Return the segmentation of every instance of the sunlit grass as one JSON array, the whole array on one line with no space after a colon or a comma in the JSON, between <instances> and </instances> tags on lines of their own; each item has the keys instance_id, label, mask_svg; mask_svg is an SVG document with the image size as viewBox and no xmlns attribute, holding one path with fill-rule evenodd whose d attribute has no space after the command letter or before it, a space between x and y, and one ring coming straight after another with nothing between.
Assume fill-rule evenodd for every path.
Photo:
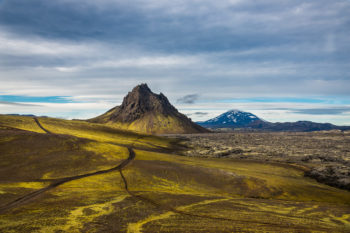
<instances>
[{"instance_id":1,"label":"sunlit grass","mask_svg":"<svg viewBox=\"0 0 350 233\"><path fill-rule=\"evenodd\" d=\"M40 134L32 132L22 131L9 131L6 133L0 133L0 146L2 153L0 163L2 169L0 169L0 181L15 181L39 179L49 179L66 177L85 174L101 170L109 169L118 165L123 160L129 156L129 152L125 147L121 147L116 145L98 142L67 136L44 134Z\"/></svg>"},{"instance_id":2,"label":"sunlit grass","mask_svg":"<svg viewBox=\"0 0 350 233\"><path fill-rule=\"evenodd\" d=\"M6 189L13 188L17 188L34 189L38 189L43 188L48 184L44 182L12 182L10 183L1 183L0 186L0 190L4 193L6 193Z\"/></svg>"},{"instance_id":3,"label":"sunlit grass","mask_svg":"<svg viewBox=\"0 0 350 233\"><path fill-rule=\"evenodd\" d=\"M122 144L128 146L140 146L144 147L155 148L158 146L165 147L169 147L173 140L154 136L150 135L146 135L134 133L129 131L125 131L110 127L99 124L90 123L81 121L72 121L50 118L41 118L39 119L43 126L54 133L61 134L66 134L84 138L90 139L101 142Z\"/></svg>"},{"instance_id":4,"label":"sunlit grass","mask_svg":"<svg viewBox=\"0 0 350 233\"><path fill-rule=\"evenodd\" d=\"M98 142L91 142L81 146L84 150L93 152L97 154L99 154L108 160L113 161L125 159L128 157L128 152L127 148L111 144Z\"/></svg>"},{"instance_id":5,"label":"sunlit grass","mask_svg":"<svg viewBox=\"0 0 350 233\"><path fill-rule=\"evenodd\" d=\"M2 125L6 126L20 129L25 130L41 133L45 133L44 132L35 122L33 118L34 117L20 116L0 115L0 125Z\"/></svg>"},{"instance_id":6,"label":"sunlit grass","mask_svg":"<svg viewBox=\"0 0 350 233\"><path fill-rule=\"evenodd\" d=\"M216 177L222 177L222 179L232 179L236 178L240 182L240 187L232 187L231 195L242 195L239 189L244 189L245 195L267 198L301 201L309 201L326 202L347 204L350 203L350 196L348 191L338 189L319 183L312 179L304 177L303 171L287 165L280 166L276 164L263 163L246 161L242 161L226 159L208 159L168 155L159 153L137 151L137 160L154 161L163 161L178 164L174 166L183 167L185 164L187 171L189 166L200 171L200 168L205 169L204 171ZM184 171L179 170L177 172L178 176L184 176L188 175ZM195 182L187 184L192 188L196 186ZM184 185L183 181L179 184L173 185L174 188L178 185ZM212 190L207 186L206 191ZM231 193L224 192L226 195ZM152 180L150 176L148 181ZM169 182L169 184L174 181Z\"/></svg>"},{"instance_id":7,"label":"sunlit grass","mask_svg":"<svg viewBox=\"0 0 350 233\"><path fill-rule=\"evenodd\" d=\"M183 125L183 122L177 118L172 116L165 116L161 114L155 114L146 114L145 116L130 123L108 122L107 125L117 128L126 130L130 130L136 132L151 133L155 133L160 134L169 132L178 133L186 133L187 130L185 125Z\"/></svg>"}]
</instances>

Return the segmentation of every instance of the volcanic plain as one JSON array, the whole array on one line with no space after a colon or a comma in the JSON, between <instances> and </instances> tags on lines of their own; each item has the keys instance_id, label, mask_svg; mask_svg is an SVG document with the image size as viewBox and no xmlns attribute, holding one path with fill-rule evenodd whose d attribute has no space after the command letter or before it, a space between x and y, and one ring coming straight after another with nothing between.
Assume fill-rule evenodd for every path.
<instances>
[{"instance_id":1,"label":"volcanic plain","mask_svg":"<svg viewBox=\"0 0 350 233\"><path fill-rule=\"evenodd\" d=\"M305 176L306 172L323 166L324 158L333 158L325 166L349 162L349 134L343 132L304 134L263 133L215 134L165 137L135 133L100 124L80 121L45 118L0 115L0 232L350 232L350 193L343 187L319 182L313 177Z\"/></svg>"}]
</instances>

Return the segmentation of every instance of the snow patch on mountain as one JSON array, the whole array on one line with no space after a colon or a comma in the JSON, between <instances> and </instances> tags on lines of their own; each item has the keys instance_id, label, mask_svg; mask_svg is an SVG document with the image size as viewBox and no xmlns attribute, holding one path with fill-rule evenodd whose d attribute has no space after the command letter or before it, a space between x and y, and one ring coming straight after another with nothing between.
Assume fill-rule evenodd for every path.
<instances>
[{"instance_id":1,"label":"snow patch on mountain","mask_svg":"<svg viewBox=\"0 0 350 233\"><path fill-rule=\"evenodd\" d=\"M237 109L233 109L233 110L228 111L216 117L206 121L202 122L197 122L201 125L209 126L218 127L221 125L232 127L242 126L247 125L257 120L261 120L258 117L251 113L238 110Z\"/></svg>"}]
</instances>

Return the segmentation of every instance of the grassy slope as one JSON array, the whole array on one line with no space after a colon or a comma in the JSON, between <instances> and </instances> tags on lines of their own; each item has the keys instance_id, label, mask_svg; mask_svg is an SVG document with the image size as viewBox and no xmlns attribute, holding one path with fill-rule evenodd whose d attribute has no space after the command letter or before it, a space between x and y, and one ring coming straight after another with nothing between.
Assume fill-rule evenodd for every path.
<instances>
[{"instance_id":1,"label":"grassy slope","mask_svg":"<svg viewBox=\"0 0 350 233\"><path fill-rule=\"evenodd\" d=\"M90 122L96 122L107 125L114 128L126 130L141 133L157 134L176 133L196 133L203 132L207 131L207 130L191 122L172 115L164 116L166 115L153 112L145 113L141 118L134 121L130 123L126 123L118 122L111 120L111 116L117 111L119 107L118 106L111 109L104 114L94 118L87 121Z\"/></svg>"},{"instance_id":2,"label":"grassy slope","mask_svg":"<svg viewBox=\"0 0 350 233\"><path fill-rule=\"evenodd\" d=\"M17 128L17 129L21 129L30 131L34 132L43 133L45 132L37 126L32 117L20 116L16 116L0 115L0 125Z\"/></svg>"},{"instance_id":3,"label":"grassy slope","mask_svg":"<svg viewBox=\"0 0 350 233\"><path fill-rule=\"evenodd\" d=\"M112 167L127 157L127 150L119 146L102 143L93 142L89 140L66 136L62 136L42 134L19 130L1 130L0 135L1 139L0 146L2 152L0 163L0 181L17 181L66 177L70 176L83 174ZM14 170L17 173L11 174Z\"/></svg>"},{"instance_id":4,"label":"grassy slope","mask_svg":"<svg viewBox=\"0 0 350 233\"><path fill-rule=\"evenodd\" d=\"M40 121L43 126L50 131L54 133L61 134L66 134L78 137L85 138L93 140L100 142L121 144L121 145L152 148L162 147L167 148L171 147L172 140L151 135L139 134L132 132L118 129L99 124L90 123L82 121L73 121L50 118L41 118Z\"/></svg>"},{"instance_id":5,"label":"grassy slope","mask_svg":"<svg viewBox=\"0 0 350 233\"><path fill-rule=\"evenodd\" d=\"M226 159L205 159L180 156L136 150L136 160L123 169L130 191L149 200L131 198L126 192L119 171L85 178L66 183L38 197L33 201L0 216L0 232L52 232L59 230L74 232L84 231L93 232L157 232L161 231L178 232L185 229L189 232L255 231L294 232L306 231L337 232L350 230L349 192L323 185L304 177L302 171L286 166L237 161ZM59 177L79 174L113 166L126 156L126 149L115 144L149 148L170 147L173 142L168 139L130 133L91 123L44 118L39 119L43 126L53 132L67 135L61 136L44 134L35 124L32 118L0 116L0 124L27 130L23 131L0 128L0 168L0 205L16 198L21 195L43 187L48 184L41 182L26 182L31 178ZM199 217L176 213L169 211L169 206L185 213L206 215Z\"/></svg>"},{"instance_id":6,"label":"grassy slope","mask_svg":"<svg viewBox=\"0 0 350 233\"><path fill-rule=\"evenodd\" d=\"M149 113L142 117L143 118L138 119L131 123L124 123L109 121L106 122L106 125L117 128L136 132L143 133L151 133L162 134L171 132L174 133L191 133L192 129L194 134L199 132L194 130L192 125L188 125L187 126L185 122L181 122L178 118L171 116L165 116L160 114L158 115L153 113Z\"/></svg>"}]
</instances>

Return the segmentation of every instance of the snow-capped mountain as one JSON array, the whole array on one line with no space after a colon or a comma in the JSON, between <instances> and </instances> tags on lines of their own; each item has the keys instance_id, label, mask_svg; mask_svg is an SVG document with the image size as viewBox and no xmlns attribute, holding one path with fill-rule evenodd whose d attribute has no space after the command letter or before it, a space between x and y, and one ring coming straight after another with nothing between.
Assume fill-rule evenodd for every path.
<instances>
[{"instance_id":1,"label":"snow-capped mountain","mask_svg":"<svg viewBox=\"0 0 350 233\"><path fill-rule=\"evenodd\" d=\"M206 121L202 122L196 122L199 124L206 127L213 128L230 128L246 126L252 123L253 122L261 120L258 117L251 113L238 110L230 110L216 117Z\"/></svg>"},{"instance_id":2,"label":"snow-capped mountain","mask_svg":"<svg viewBox=\"0 0 350 233\"><path fill-rule=\"evenodd\" d=\"M237 110L231 110L216 117L206 121L196 123L204 127L213 129L224 128L242 128L252 130L275 131L282 131L305 132L311 131L330 130L336 129L341 130L350 130L350 126L338 126L328 123L319 123L308 121L286 122L280 122L274 123L263 120L251 113Z\"/></svg>"}]
</instances>

